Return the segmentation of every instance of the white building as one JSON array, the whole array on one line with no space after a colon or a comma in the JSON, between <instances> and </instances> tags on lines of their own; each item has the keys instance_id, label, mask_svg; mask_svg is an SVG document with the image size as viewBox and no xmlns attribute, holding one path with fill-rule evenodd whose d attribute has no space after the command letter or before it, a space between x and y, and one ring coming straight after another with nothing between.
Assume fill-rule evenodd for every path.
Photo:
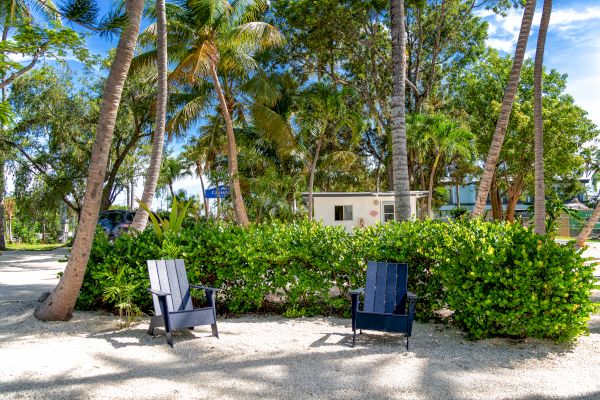
<instances>
[{"instance_id":1,"label":"white building","mask_svg":"<svg viewBox=\"0 0 600 400\"><path fill-rule=\"evenodd\" d=\"M383 223L394 219L394 196L393 192L318 192L313 194L313 215L315 220L321 220L324 225L333 226L344 226L347 231L351 231L355 227L375 225L377 223ZM426 191L411 191L410 196L411 214L414 219L418 217L417 199L428 196ZM308 193L303 193L303 197L306 201L308 197Z\"/></svg>"}]
</instances>

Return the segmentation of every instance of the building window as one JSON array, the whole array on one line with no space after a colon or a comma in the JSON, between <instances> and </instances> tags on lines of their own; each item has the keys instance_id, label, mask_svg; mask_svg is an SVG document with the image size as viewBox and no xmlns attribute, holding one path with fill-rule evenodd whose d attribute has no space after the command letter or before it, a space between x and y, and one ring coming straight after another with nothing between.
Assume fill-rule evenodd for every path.
<instances>
[{"instance_id":1,"label":"building window","mask_svg":"<svg viewBox=\"0 0 600 400\"><path fill-rule=\"evenodd\" d=\"M353 220L353 206L351 205L345 205L343 206L334 206L335 221L344 221Z\"/></svg>"},{"instance_id":2,"label":"building window","mask_svg":"<svg viewBox=\"0 0 600 400\"><path fill-rule=\"evenodd\" d=\"M394 216L394 205L392 204L387 204L383 206L383 212L384 210L383 217L384 217L383 220L385 222L392 221L395 219Z\"/></svg>"}]
</instances>

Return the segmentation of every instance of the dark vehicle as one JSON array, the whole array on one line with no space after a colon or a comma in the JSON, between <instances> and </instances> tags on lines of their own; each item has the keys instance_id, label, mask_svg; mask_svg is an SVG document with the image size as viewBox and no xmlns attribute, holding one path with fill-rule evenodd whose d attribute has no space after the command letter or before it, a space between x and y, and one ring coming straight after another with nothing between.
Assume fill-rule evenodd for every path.
<instances>
[{"instance_id":1,"label":"dark vehicle","mask_svg":"<svg viewBox=\"0 0 600 400\"><path fill-rule=\"evenodd\" d=\"M135 211L121 210L108 210L110 211L100 212L98 225L100 225L111 241L118 237L122 232L127 230L133 221L135 215Z\"/></svg>"}]
</instances>

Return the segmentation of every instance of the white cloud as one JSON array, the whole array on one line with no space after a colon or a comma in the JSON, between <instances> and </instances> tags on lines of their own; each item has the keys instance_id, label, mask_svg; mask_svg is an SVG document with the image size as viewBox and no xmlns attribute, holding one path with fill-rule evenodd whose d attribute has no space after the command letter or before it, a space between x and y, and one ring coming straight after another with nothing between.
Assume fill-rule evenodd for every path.
<instances>
[{"instance_id":1,"label":"white cloud","mask_svg":"<svg viewBox=\"0 0 600 400\"><path fill-rule=\"evenodd\" d=\"M594 19L600 19L600 6L593 6L589 7L582 11L578 11L574 9L558 9L552 12L550 22L552 26L572 26L571 24L574 22L579 22L586 21Z\"/></svg>"},{"instance_id":2,"label":"white cloud","mask_svg":"<svg viewBox=\"0 0 600 400\"><path fill-rule=\"evenodd\" d=\"M547 66L568 74L567 87L567 92L573 96L577 104L589 112L590 119L600 126L600 96L596 95L600 92L600 44L597 39L600 35L600 5L583 5L577 8L571 3L571 8L556 8L552 11L544 61ZM488 22L488 36L487 45L506 53L513 54L518 37L523 11L523 9L509 11L505 17L495 14L487 9L476 14ZM542 12L541 5L536 11L526 57L533 57L535 53L536 38Z\"/></svg>"}]
</instances>

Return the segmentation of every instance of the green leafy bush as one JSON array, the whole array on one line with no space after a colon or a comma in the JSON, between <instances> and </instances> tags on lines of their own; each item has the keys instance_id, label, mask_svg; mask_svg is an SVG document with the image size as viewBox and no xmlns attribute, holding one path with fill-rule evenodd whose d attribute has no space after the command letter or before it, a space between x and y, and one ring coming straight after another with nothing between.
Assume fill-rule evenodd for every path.
<instances>
[{"instance_id":1,"label":"green leafy bush","mask_svg":"<svg viewBox=\"0 0 600 400\"><path fill-rule=\"evenodd\" d=\"M320 314L349 315L348 289L365 285L366 260L407 262L409 266L409 289L419 295L417 317L422 320L430 319L435 311L447 306L455 311L455 321L473 338L498 336L521 337L532 336L566 340L584 332L591 308L589 293L592 283L592 270L572 247L560 245L516 224L496 224L479 221L440 222L424 221L393 223L360 229L349 235L341 228L303 221L292 223L274 222L245 228L216 222L196 222L185 224L177 234L167 232L162 243L151 229L135 236L122 235L111 245L101 232L96 237L78 306L85 309L103 308L116 309L119 303L103 300L103 291L114 282L109 280L120 271L120 285L128 281L136 286L127 297L144 312L151 309L151 297L144 289L149 286L146 259L181 257L185 260L190 282L222 288L217 302L220 312L242 313L259 311L276 312L291 317Z\"/></svg>"},{"instance_id":2,"label":"green leafy bush","mask_svg":"<svg viewBox=\"0 0 600 400\"><path fill-rule=\"evenodd\" d=\"M552 338L559 341L568 340L586 331L589 317L592 308L589 296L593 283L593 271L591 266L586 266L579 252L569 245L558 245L551 237L537 235L518 224L496 224L477 221L466 221L459 227L460 235L449 250L450 262L441 270L446 291L446 300L450 308L455 310L455 321L473 338L480 338L502 336Z\"/></svg>"}]
</instances>

